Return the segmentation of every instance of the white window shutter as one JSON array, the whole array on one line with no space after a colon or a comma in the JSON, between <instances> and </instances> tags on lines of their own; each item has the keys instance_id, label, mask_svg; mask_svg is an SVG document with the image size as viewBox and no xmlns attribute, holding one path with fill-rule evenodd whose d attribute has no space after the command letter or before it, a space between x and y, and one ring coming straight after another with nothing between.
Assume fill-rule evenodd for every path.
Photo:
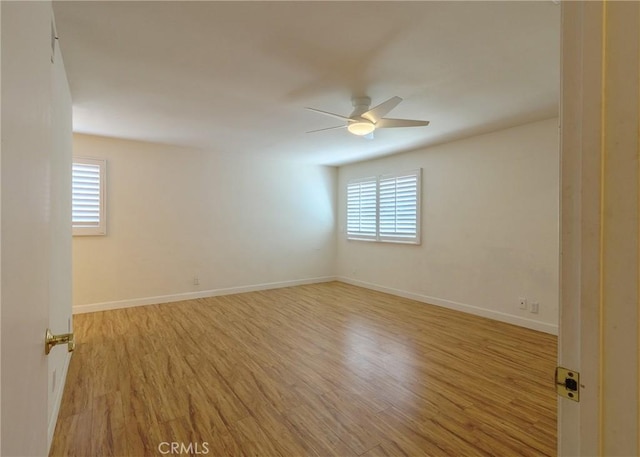
<instances>
[{"instance_id":1,"label":"white window shutter","mask_svg":"<svg viewBox=\"0 0 640 457\"><path fill-rule=\"evenodd\" d=\"M105 210L106 206L105 197L106 164L104 160L80 158L74 158L72 166L72 226L74 235L102 235L106 234Z\"/></svg>"},{"instance_id":2,"label":"white window shutter","mask_svg":"<svg viewBox=\"0 0 640 457\"><path fill-rule=\"evenodd\" d=\"M391 174L349 181L347 185L347 235L348 239L420 244L420 207L421 185L421 169L401 173Z\"/></svg>"},{"instance_id":3,"label":"white window shutter","mask_svg":"<svg viewBox=\"0 0 640 457\"><path fill-rule=\"evenodd\" d=\"M407 173L381 176L379 183L379 210L380 214L379 221L379 236L381 241L392 241L419 242L419 222L420 170Z\"/></svg>"},{"instance_id":4,"label":"white window shutter","mask_svg":"<svg viewBox=\"0 0 640 457\"><path fill-rule=\"evenodd\" d=\"M377 179L375 177L349 182L347 188L347 234L349 239L370 239L375 240L377 231Z\"/></svg>"}]
</instances>

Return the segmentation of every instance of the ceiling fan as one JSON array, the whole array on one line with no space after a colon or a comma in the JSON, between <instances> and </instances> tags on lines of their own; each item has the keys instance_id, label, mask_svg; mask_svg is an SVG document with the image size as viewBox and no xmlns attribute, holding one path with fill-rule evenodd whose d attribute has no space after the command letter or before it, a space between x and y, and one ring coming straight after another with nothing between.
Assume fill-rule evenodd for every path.
<instances>
[{"instance_id":1,"label":"ceiling fan","mask_svg":"<svg viewBox=\"0 0 640 457\"><path fill-rule=\"evenodd\" d=\"M329 130L345 128L352 134L372 138L374 130L381 128L415 127L420 126L427 126L429 121L398 119L384 118L384 116L398 105L403 99L399 97L395 96L370 109L371 99L368 97L353 97L352 102L354 109L350 116L345 116L312 108L306 108L309 110L346 121L345 125L320 129L307 132L312 133Z\"/></svg>"}]
</instances>

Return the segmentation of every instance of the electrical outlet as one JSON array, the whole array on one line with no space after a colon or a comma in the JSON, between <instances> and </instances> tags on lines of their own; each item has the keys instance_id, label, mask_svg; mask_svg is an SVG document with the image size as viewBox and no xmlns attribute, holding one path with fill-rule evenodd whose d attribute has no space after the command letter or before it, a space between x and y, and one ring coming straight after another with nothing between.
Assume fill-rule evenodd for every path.
<instances>
[{"instance_id":1,"label":"electrical outlet","mask_svg":"<svg viewBox=\"0 0 640 457\"><path fill-rule=\"evenodd\" d=\"M199 280L198 276L195 276L193 279L193 285L199 285Z\"/></svg>"},{"instance_id":2,"label":"electrical outlet","mask_svg":"<svg viewBox=\"0 0 640 457\"><path fill-rule=\"evenodd\" d=\"M523 297L519 298L519 307L520 309L525 310L527 309L527 299Z\"/></svg>"},{"instance_id":3,"label":"electrical outlet","mask_svg":"<svg viewBox=\"0 0 640 457\"><path fill-rule=\"evenodd\" d=\"M534 314L538 314L539 312L539 304L538 302L534 302L531 304L531 308L530 312Z\"/></svg>"}]
</instances>

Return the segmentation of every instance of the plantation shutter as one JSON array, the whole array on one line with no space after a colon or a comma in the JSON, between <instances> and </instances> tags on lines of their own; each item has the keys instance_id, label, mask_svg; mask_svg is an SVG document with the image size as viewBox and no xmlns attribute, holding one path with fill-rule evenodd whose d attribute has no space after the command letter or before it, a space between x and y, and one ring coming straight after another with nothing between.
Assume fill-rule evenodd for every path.
<instances>
[{"instance_id":1,"label":"plantation shutter","mask_svg":"<svg viewBox=\"0 0 640 457\"><path fill-rule=\"evenodd\" d=\"M408 173L381 176L379 182L379 240L386 241L419 242L419 221L420 169Z\"/></svg>"},{"instance_id":2,"label":"plantation shutter","mask_svg":"<svg viewBox=\"0 0 640 457\"><path fill-rule=\"evenodd\" d=\"M74 235L102 235L106 233L104 211L105 206L104 197L105 161L101 160L74 158L72 166L72 224Z\"/></svg>"},{"instance_id":3,"label":"plantation shutter","mask_svg":"<svg viewBox=\"0 0 640 457\"><path fill-rule=\"evenodd\" d=\"M375 240L377 232L377 179L374 177L349 182L347 188L347 236L351 239L370 239Z\"/></svg>"}]
</instances>

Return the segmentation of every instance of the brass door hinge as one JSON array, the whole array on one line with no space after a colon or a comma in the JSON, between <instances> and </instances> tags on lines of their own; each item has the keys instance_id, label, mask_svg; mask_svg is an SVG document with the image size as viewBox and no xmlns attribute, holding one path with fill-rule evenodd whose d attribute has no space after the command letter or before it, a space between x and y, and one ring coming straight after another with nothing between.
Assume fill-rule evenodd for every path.
<instances>
[{"instance_id":1,"label":"brass door hinge","mask_svg":"<svg viewBox=\"0 0 640 457\"><path fill-rule=\"evenodd\" d=\"M580 373L574 370L570 370L563 367L556 367L555 376L556 392L561 396L577 402L579 402L580 396Z\"/></svg>"}]
</instances>

